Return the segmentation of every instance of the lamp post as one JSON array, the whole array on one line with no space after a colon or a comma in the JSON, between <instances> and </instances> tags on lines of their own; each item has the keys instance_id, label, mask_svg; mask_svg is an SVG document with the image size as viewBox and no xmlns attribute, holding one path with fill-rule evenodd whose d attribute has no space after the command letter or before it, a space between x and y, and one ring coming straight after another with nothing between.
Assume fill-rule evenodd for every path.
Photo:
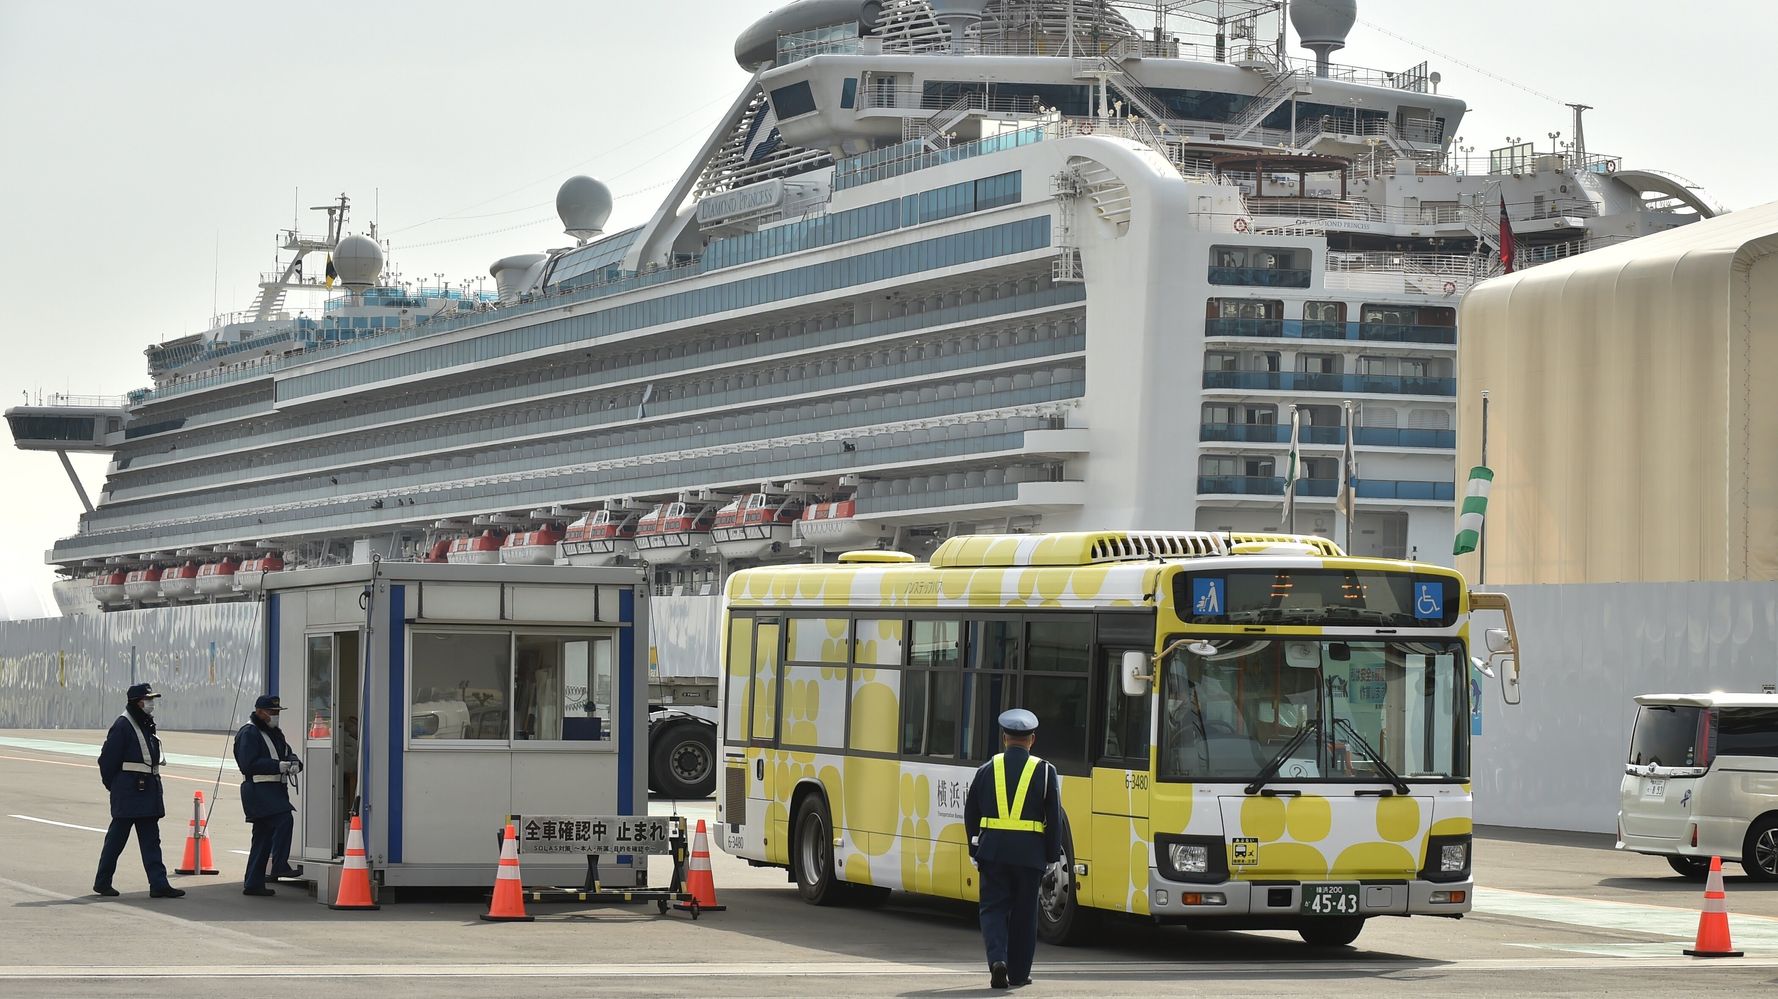
<instances>
[{"instance_id":1,"label":"lamp post","mask_svg":"<svg viewBox=\"0 0 1778 999\"><path fill-rule=\"evenodd\" d=\"M436 286L440 297L447 297L447 289L445 283L445 275L441 272L435 272Z\"/></svg>"},{"instance_id":2,"label":"lamp post","mask_svg":"<svg viewBox=\"0 0 1778 999\"><path fill-rule=\"evenodd\" d=\"M1557 152L1557 145L1556 140L1563 134L1559 131L1545 133L1552 143L1552 152L1553 154Z\"/></svg>"}]
</instances>

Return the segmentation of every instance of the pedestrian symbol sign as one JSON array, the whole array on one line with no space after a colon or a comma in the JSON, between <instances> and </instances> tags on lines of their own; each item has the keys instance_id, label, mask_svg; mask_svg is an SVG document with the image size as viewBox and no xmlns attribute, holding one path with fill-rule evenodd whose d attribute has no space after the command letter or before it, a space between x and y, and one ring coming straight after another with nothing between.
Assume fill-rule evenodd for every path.
<instances>
[{"instance_id":1,"label":"pedestrian symbol sign","mask_svg":"<svg viewBox=\"0 0 1778 999\"><path fill-rule=\"evenodd\" d=\"M1443 605L1444 596L1442 582L1414 582L1414 618L1422 620L1443 620L1445 616Z\"/></svg>"},{"instance_id":2,"label":"pedestrian symbol sign","mask_svg":"<svg viewBox=\"0 0 1778 999\"><path fill-rule=\"evenodd\" d=\"M1225 596L1226 580L1221 577L1193 577L1193 616L1223 616L1225 612Z\"/></svg>"}]
</instances>

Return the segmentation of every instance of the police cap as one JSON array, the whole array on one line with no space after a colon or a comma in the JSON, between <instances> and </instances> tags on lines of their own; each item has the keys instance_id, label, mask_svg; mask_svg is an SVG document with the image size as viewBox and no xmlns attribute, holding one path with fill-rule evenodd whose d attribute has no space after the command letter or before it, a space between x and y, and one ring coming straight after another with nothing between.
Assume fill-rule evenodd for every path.
<instances>
[{"instance_id":1,"label":"police cap","mask_svg":"<svg viewBox=\"0 0 1778 999\"><path fill-rule=\"evenodd\" d=\"M262 695L256 699L254 706L256 710L265 710L275 714L281 712L282 708L278 697L274 695Z\"/></svg>"},{"instance_id":2,"label":"police cap","mask_svg":"<svg viewBox=\"0 0 1778 999\"><path fill-rule=\"evenodd\" d=\"M145 699L161 698L161 694L153 691L151 684L141 683L130 686L126 695L127 701L132 702Z\"/></svg>"},{"instance_id":3,"label":"police cap","mask_svg":"<svg viewBox=\"0 0 1778 999\"><path fill-rule=\"evenodd\" d=\"M1016 708L1007 710L999 715L998 722L1002 730L1009 735L1020 736L1028 735L1036 732L1039 726L1039 722L1036 715L1025 709Z\"/></svg>"}]
</instances>

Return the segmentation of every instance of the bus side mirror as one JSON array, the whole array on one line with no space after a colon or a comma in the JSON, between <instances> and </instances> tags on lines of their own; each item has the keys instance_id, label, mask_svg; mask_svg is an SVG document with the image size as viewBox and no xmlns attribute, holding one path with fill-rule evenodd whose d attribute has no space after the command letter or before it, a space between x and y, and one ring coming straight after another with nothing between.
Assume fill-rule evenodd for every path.
<instances>
[{"instance_id":1,"label":"bus side mirror","mask_svg":"<svg viewBox=\"0 0 1778 999\"><path fill-rule=\"evenodd\" d=\"M1492 662L1497 663L1497 671L1501 677L1503 697L1507 705L1519 705L1521 697L1519 668L1515 655L1498 655L1490 657Z\"/></svg>"},{"instance_id":2,"label":"bus side mirror","mask_svg":"<svg viewBox=\"0 0 1778 999\"><path fill-rule=\"evenodd\" d=\"M1149 655L1140 651L1132 650L1123 653L1120 670L1122 691L1126 697L1135 697L1144 696L1149 692L1153 677L1148 671L1151 662Z\"/></svg>"},{"instance_id":3,"label":"bus side mirror","mask_svg":"<svg viewBox=\"0 0 1778 999\"><path fill-rule=\"evenodd\" d=\"M1492 655L1510 654L1515 651L1508 630L1500 628L1492 628L1485 631L1485 644Z\"/></svg>"}]
</instances>

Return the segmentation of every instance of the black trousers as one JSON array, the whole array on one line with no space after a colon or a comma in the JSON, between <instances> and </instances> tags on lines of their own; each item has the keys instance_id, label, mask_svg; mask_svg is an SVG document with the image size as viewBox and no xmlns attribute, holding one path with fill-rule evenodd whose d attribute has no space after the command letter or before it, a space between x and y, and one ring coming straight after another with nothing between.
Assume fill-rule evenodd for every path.
<instances>
[{"instance_id":1,"label":"black trousers","mask_svg":"<svg viewBox=\"0 0 1778 999\"><path fill-rule=\"evenodd\" d=\"M276 815L251 821L252 835L243 888L264 888L269 864L276 873L290 871L289 855L294 827L293 812L283 812Z\"/></svg>"},{"instance_id":2,"label":"black trousers","mask_svg":"<svg viewBox=\"0 0 1778 999\"><path fill-rule=\"evenodd\" d=\"M980 926L989 964L1002 960L1007 964L1010 981L1019 982L1030 977L1037 939L1038 897L1043 870L1035 868L985 862L980 865L981 885L979 909Z\"/></svg>"},{"instance_id":3,"label":"black trousers","mask_svg":"<svg viewBox=\"0 0 1778 999\"><path fill-rule=\"evenodd\" d=\"M162 860L158 818L113 818L107 830L94 883L95 888L111 887L117 864L131 831L135 832L150 889L169 887L167 871Z\"/></svg>"}]
</instances>

